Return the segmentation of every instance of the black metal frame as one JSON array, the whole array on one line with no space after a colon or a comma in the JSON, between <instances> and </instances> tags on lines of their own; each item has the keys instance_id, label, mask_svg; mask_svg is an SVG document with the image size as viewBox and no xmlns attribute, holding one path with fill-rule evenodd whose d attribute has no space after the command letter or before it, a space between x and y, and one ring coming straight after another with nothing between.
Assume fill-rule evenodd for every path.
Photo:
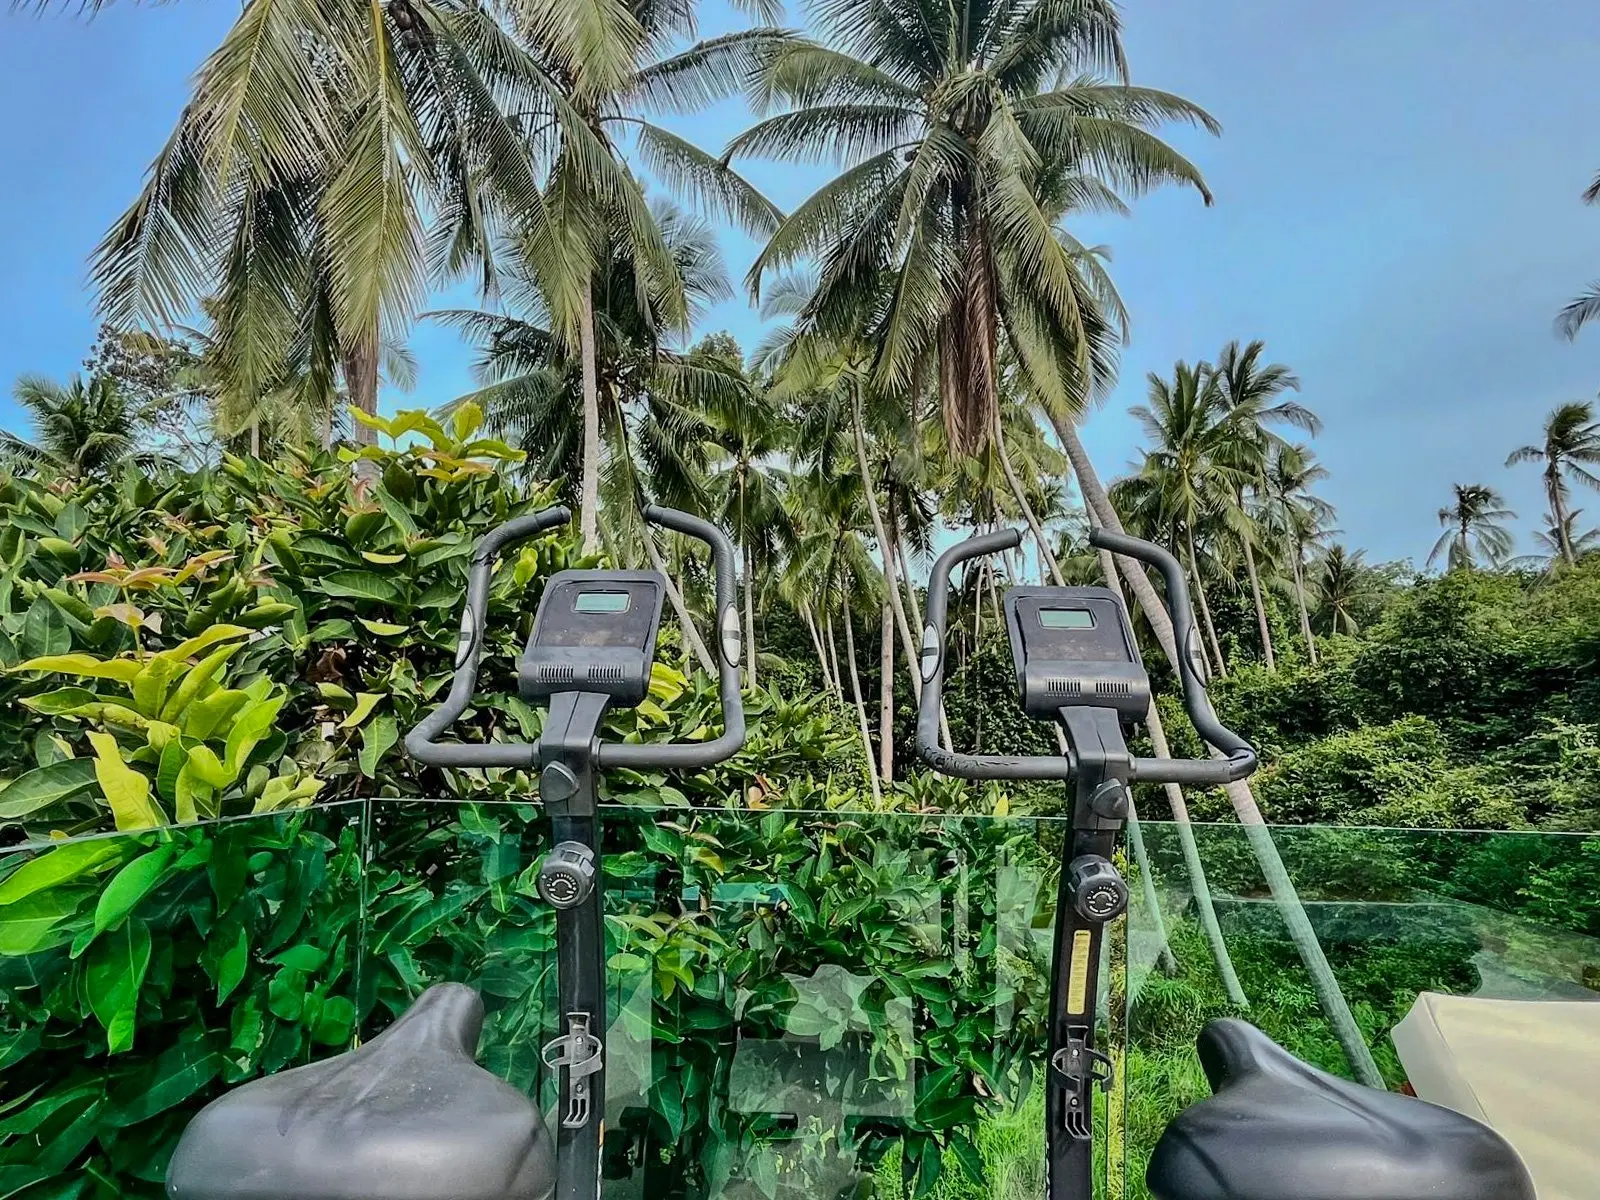
<instances>
[{"instance_id":1,"label":"black metal frame","mask_svg":"<svg viewBox=\"0 0 1600 1200\"><path fill-rule=\"evenodd\" d=\"M704 541L712 550L715 567L720 692L725 731L717 738L697 743L612 743L598 740L598 726L612 700L607 694L579 690L555 693L538 743L442 743L436 740L468 708L475 688L492 571L496 558L506 548L570 522L570 510L558 506L511 520L485 535L474 548L451 688L444 703L405 737L406 753L429 765L457 767L533 767L540 769L540 797L551 819L552 846L590 868L582 883L557 901L540 889L557 909L558 1002L564 1031L543 1049L546 1065L558 1071L561 1102L556 1139L558 1200L594 1200L599 1194L604 1111L605 957L600 832L597 810L597 772L605 768L682 769L713 765L733 755L744 742L745 726L738 675L742 641L737 617L733 546L718 528L685 512L651 505L642 510L646 521Z\"/></svg>"},{"instance_id":2,"label":"black metal frame","mask_svg":"<svg viewBox=\"0 0 1600 1200\"><path fill-rule=\"evenodd\" d=\"M1177 665L1190 721L1219 756L1205 761L1133 757L1126 744L1120 715L1112 708L1084 704L1061 707L1055 715L1068 744L1066 755L1016 757L960 754L939 746L938 717L941 704L950 571L958 563L1019 546L1021 531L1003 530L966 540L939 556L931 574L921 654L922 691L917 724L917 750L925 762L942 773L970 779L1063 780L1075 784L1070 826L1064 837L1054 932L1048 1035L1047 1151L1049 1200L1092 1200L1094 1086L1109 1086L1110 1061L1094 1047L1099 966L1107 920L1079 912L1073 878L1075 863L1109 862L1128 812L1128 786L1135 781L1219 785L1246 777L1256 768L1256 754L1249 744L1222 725L1211 705L1199 670L1199 643L1182 569L1172 554L1141 540L1095 528L1089 537L1092 545L1151 564L1161 572L1180 653Z\"/></svg>"}]
</instances>

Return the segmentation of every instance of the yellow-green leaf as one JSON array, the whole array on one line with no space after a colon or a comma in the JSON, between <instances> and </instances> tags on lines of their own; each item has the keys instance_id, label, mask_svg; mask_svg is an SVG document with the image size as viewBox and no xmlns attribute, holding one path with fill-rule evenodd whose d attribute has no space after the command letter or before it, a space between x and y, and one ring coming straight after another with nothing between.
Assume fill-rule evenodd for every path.
<instances>
[{"instance_id":1,"label":"yellow-green leaf","mask_svg":"<svg viewBox=\"0 0 1600 1200\"><path fill-rule=\"evenodd\" d=\"M133 679L130 686L135 709L143 715L154 718L159 717L172 682L187 669L187 665L181 661L158 655L150 659Z\"/></svg>"},{"instance_id":2,"label":"yellow-green leaf","mask_svg":"<svg viewBox=\"0 0 1600 1200\"><path fill-rule=\"evenodd\" d=\"M392 422L374 414L368 413L354 406L347 406L347 411L352 418L361 424L390 436L394 436L394 427Z\"/></svg>"},{"instance_id":3,"label":"yellow-green leaf","mask_svg":"<svg viewBox=\"0 0 1600 1200\"><path fill-rule=\"evenodd\" d=\"M483 424L483 410L477 402L469 400L457 406L452 415L452 432L456 442L466 442Z\"/></svg>"},{"instance_id":4,"label":"yellow-green leaf","mask_svg":"<svg viewBox=\"0 0 1600 1200\"><path fill-rule=\"evenodd\" d=\"M119 745L111 734L91 731L88 736L95 751L95 772L106 802L112 811L117 829L123 831L155 827L166 823L164 815L151 797L150 780L124 763Z\"/></svg>"},{"instance_id":5,"label":"yellow-green leaf","mask_svg":"<svg viewBox=\"0 0 1600 1200\"><path fill-rule=\"evenodd\" d=\"M248 637L253 631L244 627L228 624L220 624L208 627L199 634L166 651L162 651L158 657L180 661L194 657L219 642L230 641Z\"/></svg>"},{"instance_id":6,"label":"yellow-green leaf","mask_svg":"<svg viewBox=\"0 0 1600 1200\"><path fill-rule=\"evenodd\" d=\"M379 636L394 636L405 633L409 627L404 625L362 618L358 618L360 624L373 634Z\"/></svg>"},{"instance_id":7,"label":"yellow-green leaf","mask_svg":"<svg viewBox=\"0 0 1600 1200\"><path fill-rule=\"evenodd\" d=\"M384 697L380 694L361 693L356 696L355 706L351 712L340 724L340 728L349 729L360 725L372 712Z\"/></svg>"},{"instance_id":8,"label":"yellow-green leaf","mask_svg":"<svg viewBox=\"0 0 1600 1200\"><path fill-rule=\"evenodd\" d=\"M224 664L243 647L243 642L235 642L215 650L184 676L178 688L166 702L160 713L161 719L167 721L177 721L211 681Z\"/></svg>"},{"instance_id":9,"label":"yellow-green leaf","mask_svg":"<svg viewBox=\"0 0 1600 1200\"><path fill-rule=\"evenodd\" d=\"M295 780L286 776L280 776L269 780L252 810L256 814L267 813L290 807L303 807L311 803L324 786L324 781L313 778Z\"/></svg>"},{"instance_id":10,"label":"yellow-green leaf","mask_svg":"<svg viewBox=\"0 0 1600 1200\"><path fill-rule=\"evenodd\" d=\"M371 551L363 551L361 557L369 562L380 565L393 565L405 561L406 556L402 554L383 553Z\"/></svg>"},{"instance_id":11,"label":"yellow-green leaf","mask_svg":"<svg viewBox=\"0 0 1600 1200\"><path fill-rule=\"evenodd\" d=\"M130 659L118 659L104 660L82 653L71 654L49 655L30 659L10 669L14 671L32 670L73 675L84 677L111 679L129 685L143 668L143 663Z\"/></svg>"}]
</instances>

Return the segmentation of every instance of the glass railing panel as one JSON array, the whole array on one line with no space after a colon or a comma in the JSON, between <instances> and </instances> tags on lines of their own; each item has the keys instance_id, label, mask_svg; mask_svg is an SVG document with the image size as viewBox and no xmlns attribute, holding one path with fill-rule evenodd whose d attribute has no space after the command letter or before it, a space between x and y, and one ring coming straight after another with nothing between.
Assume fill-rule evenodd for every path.
<instances>
[{"instance_id":1,"label":"glass railing panel","mask_svg":"<svg viewBox=\"0 0 1600 1200\"><path fill-rule=\"evenodd\" d=\"M72 1200L81 1195L159 1197L168 1158L183 1127L200 1107L235 1083L349 1048L356 1023L363 934L361 804L148 831L0 847L0 1194L33 1200Z\"/></svg>"},{"instance_id":2,"label":"glass railing panel","mask_svg":"<svg viewBox=\"0 0 1600 1200\"><path fill-rule=\"evenodd\" d=\"M941 816L608 807L603 813L609 948L605 1196L744 1200L867 1194L898 1200L931 1185L933 1196L1022 1200L1044 1196L1041 1072L1059 827L1050 822ZM365 1007L375 1032L428 984L452 978L481 988L488 1009L481 1061L554 1109L556 1097L539 1048L556 1033L554 920L533 889L546 826L539 811L519 806L379 802L373 819Z\"/></svg>"},{"instance_id":3,"label":"glass railing panel","mask_svg":"<svg viewBox=\"0 0 1600 1200\"><path fill-rule=\"evenodd\" d=\"M1141 829L1150 867L1149 886L1134 886L1128 938L1128 1084L1124 1109L1129 1196L1143 1196L1143 1165L1162 1129L1184 1106L1210 1094L1194 1050L1194 1037L1213 1016L1244 1016L1304 1060L1329 1071L1396 1089L1406 1081L1389 1033L1424 992L1512 999L1600 999L1600 888L1592 888L1600 842L1581 835L1279 826L1252 836L1239 826L1191 826L1145 823ZM1284 867L1276 888L1271 885L1273 853Z\"/></svg>"}]
</instances>

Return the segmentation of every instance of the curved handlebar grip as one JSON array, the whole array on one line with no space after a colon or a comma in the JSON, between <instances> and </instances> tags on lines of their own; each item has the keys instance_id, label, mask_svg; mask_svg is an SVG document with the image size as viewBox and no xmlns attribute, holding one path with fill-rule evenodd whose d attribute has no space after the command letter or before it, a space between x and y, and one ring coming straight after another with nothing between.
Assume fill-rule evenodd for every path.
<instances>
[{"instance_id":1,"label":"curved handlebar grip","mask_svg":"<svg viewBox=\"0 0 1600 1200\"><path fill-rule=\"evenodd\" d=\"M689 769L713 765L734 755L744 743L746 728L740 692L740 660L743 641L737 611L734 547L724 532L711 523L682 511L651 504L642 509L644 520L700 540L710 547L714 560L718 637L717 659L724 732L714 740L686 743L600 743L597 760L600 767L661 768Z\"/></svg>"},{"instance_id":2,"label":"curved handlebar grip","mask_svg":"<svg viewBox=\"0 0 1600 1200\"><path fill-rule=\"evenodd\" d=\"M495 559L503 548L570 522L572 513L565 506L554 506L507 521L479 538L471 559L466 602L463 610L451 687L444 703L407 734L404 744L407 755L434 766L474 767L527 766L533 761L534 745L525 743L439 743L434 740L459 718L471 701L476 684L488 596L489 579Z\"/></svg>"},{"instance_id":3,"label":"curved handlebar grip","mask_svg":"<svg viewBox=\"0 0 1600 1200\"><path fill-rule=\"evenodd\" d=\"M1185 708L1199 736L1227 758L1210 762L1162 759L1136 759L1133 774L1142 781L1205 784L1221 784L1245 778L1256 770L1257 756L1253 747L1222 724L1212 705L1200 674L1201 650L1184 572L1178 560L1168 551L1150 542L1096 527L1089 532L1090 545L1155 566L1165 580L1168 608L1173 624L1180 678Z\"/></svg>"},{"instance_id":4,"label":"curved handlebar grip","mask_svg":"<svg viewBox=\"0 0 1600 1200\"><path fill-rule=\"evenodd\" d=\"M1071 774L1071 760L1062 756L1026 756L970 755L944 750L938 742L938 720L942 691L950 571L958 563L1021 545L1021 531L1005 529L967 539L943 553L934 564L929 583L926 624L923 633L919 667L922 681L916 736L916 751L923 761L941 773L967 779L1007 779L1062 780Z\"/></svg>"}]
</instances>

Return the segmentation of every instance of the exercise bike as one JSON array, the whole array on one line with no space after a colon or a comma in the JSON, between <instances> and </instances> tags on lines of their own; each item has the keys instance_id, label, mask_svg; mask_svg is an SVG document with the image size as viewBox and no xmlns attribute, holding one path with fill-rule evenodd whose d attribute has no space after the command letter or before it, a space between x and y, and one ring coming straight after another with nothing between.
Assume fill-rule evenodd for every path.
<instances>
[{"instance_id":1,"label":"exercise bike","mask_svg":"<svg viewBox=\"0 0 1600 1200\"><path fill-rule=\"evenodd\" d=\"M1119 594L1097 587L1012 587L1003 603L1022 708L1033 719L1056 724L1065 739L1065 754L1021 757L952 753L938 744L950 571L959 563L1020 546L1020 531L1003 530L966 540L939 556L932 573L921 649L917 753L940 773L970 779L1069 781L1073 784L1072 806L1061 858L1048 1019L1047 1120L1048 1200L1092 1200L1093 1090L1110 1086L1111 1062L1095 1045L1098 970L1106 926L1126 910L1130 892L1113 862L1116 837L1129 816L1131 783L1152 782L1219 785L1249 777L1258 764L1254 749L1218 721L1199 671L1200 649L1182 568L1171 554L1147 542L1095 528L1092 545L1155 567L1162 576L1177 646L1183 699L1189 719L1217 756L1199 761L1135 757L1124 732L1148 713L1152 689ZM1412 1098L1351 1083L1302 1063L1246 1021L1227 1018L1210 1023L1198 1037L1199 1057L1214 1094L1173 1119L1156 1146L1146 1173L1155 1200L1534 1200L1533 1184L1515 1151L1497 1133L1459 1114Z\"/></svg>"},{"instance_id":2,"label":"exercise bike","mask_svg":"<svg viewBox=\"0 0 1600 1200\"><path fill-rule=\"evenodd\" d=\"M558 1077L557 1129L553 1140L534 1101L474 1061L484 1013L478 993L459 982L433 986L377 1038L345 1054L249 1082L208 1105L186 1128L168 1168L169 1200L592 1200L599 1195L605 1088L605 950L596 774L608 768L688 770L714 765L737 753L746 736L739 677L741 634L735 602L734 550L724 534L707 522L676 510L649 505L644 520L708 544L715 566L719 684L724 733L692 744L600 742L599 724L608 708L640 705L648 691L666 579L655 571L563 570L548 581L517 670L520 696L549 705L537 744L438 742L474 697L493 565L500 551L571 521L570 510L558 506L511 520L482 537L473 553L451 687L444 703L405 738L406 751L421 763L462 768L538 767L540 798L550 820L551 846L536 877L539 896L557 912L557 985L561 1033L543 1047L543 1061Z\"/></svg>"}]
</instances>

